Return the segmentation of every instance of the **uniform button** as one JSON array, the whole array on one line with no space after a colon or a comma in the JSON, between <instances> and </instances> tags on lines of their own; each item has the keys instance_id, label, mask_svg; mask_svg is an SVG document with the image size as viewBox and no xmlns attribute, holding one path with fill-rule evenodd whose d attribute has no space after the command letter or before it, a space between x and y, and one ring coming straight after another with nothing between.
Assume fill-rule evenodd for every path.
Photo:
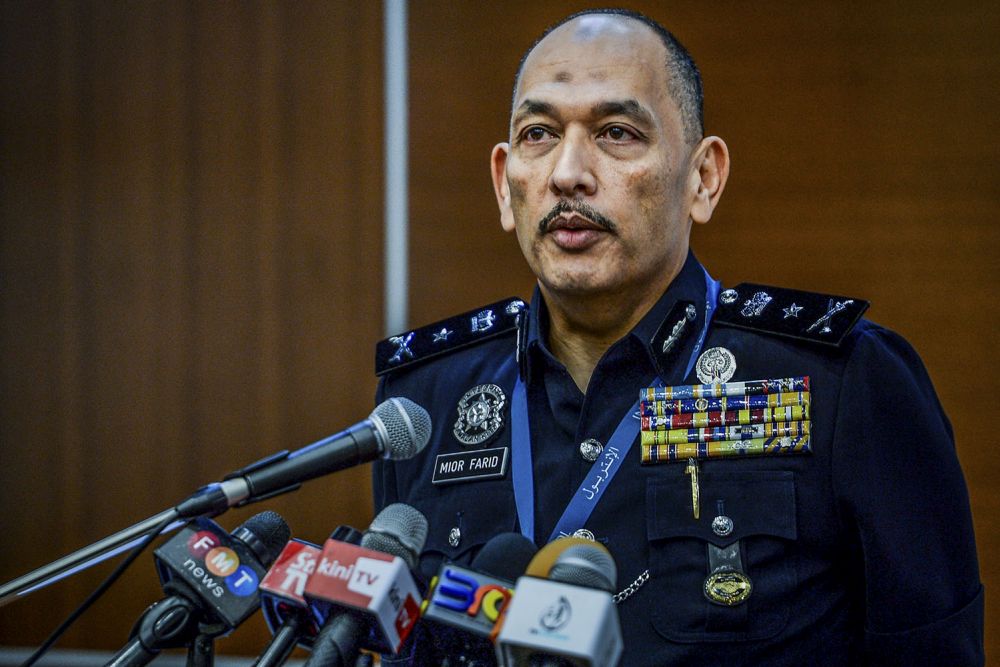
<instances>
[{"instance_id":1,"label":"uniform button","mask_svg":"<svg viewBox=\"0 0 1000 667\"><path fill-rule=\"evenodd\" d=\"M572 536L578 538L585 539L591 541L596 541L595 535L592 532L585 528L581 528L574 531Z\"/></svg>"},{"instance_id":2,"label":"uniform button","mask_svg":"<svg viewBox=\"0 0 1000 667\"><path fill-rule=\"evenodd\" d=\"M719 515L714 518L711 525L712 530L718 537L725 537L729 535L733 532L734 526L732 519L724 515Z\"/></svg>"},{"instance_id":3,"label":"uniform button","mask_svg":"<svg viewBox=\"0 0 1000 667\"><path fill-rule=\"evenodd\" d=\"M591 463L597 460L603 450L603 445L596 439L590 438L580 443L579 449L581 457L586 461L591 462Z\"/></svg>"},{"instance_id":4,"label":"uniform button","mask_svg":"<svg viewBox=\"0 0 1000 667\"><path fill-rule=\"evenodd\" d=\"M451 547L455 548L460 544L461 538L461 530L457 527L453 527L450 531L448 537L448 542Z\"/></svg>"}]
</instances>

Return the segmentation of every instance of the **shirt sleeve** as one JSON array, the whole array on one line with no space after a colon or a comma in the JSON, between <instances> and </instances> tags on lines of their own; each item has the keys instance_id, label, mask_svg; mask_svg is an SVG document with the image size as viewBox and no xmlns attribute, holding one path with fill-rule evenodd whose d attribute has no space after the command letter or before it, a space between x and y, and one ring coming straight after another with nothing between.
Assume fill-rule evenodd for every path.
<instances>
[{"instance_id":1,"label":"shirt sleeve","mask_svg":"<svg viewBox=\"0 0 1000 667\"><path fill-rule=\"evenodd\" d=\"M955 449L952 430L921 360L905 340L888 330L873 328L860 332L843 375L834 440L833 481L846 526L857 533L863 559L866 652L872 665L982 665L985 659L983 649L983 602L968 494Z\"/></svg>"}]
</instances>

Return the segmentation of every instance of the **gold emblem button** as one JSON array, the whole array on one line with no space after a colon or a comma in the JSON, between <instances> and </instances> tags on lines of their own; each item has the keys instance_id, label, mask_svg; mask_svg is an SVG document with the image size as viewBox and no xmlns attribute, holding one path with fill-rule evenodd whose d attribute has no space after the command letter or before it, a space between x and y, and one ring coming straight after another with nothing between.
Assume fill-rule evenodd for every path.
<instances>
[{"instance_id":1,"label":"gold emblem button","mask_svg":"<svg viewBox=\"0 0 1000 667\"><path fill-rule=\"evenodd\" d=\"M724 606L735 606L744 602L751 594L752 588L751 579L741 572L731 571L720 571L708 576L704 583L704 593L710 602Z\"/></svg>"}]
</instances>

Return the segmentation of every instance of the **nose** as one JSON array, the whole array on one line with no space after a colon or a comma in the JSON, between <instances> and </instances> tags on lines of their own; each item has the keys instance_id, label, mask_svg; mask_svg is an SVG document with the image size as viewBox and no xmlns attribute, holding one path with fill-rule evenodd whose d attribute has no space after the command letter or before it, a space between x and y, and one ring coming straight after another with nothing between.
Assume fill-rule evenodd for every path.
<instances>
[{"instance_id":1,"label":"nose","mask_svg":"<svg viewBox=\"0 0 1000 667\"><path fill-rule=\"evenodd\" d=\"M561 197L572 198L583 196L590 196L596 193L597 181L594 173L592 157L588 143L586 131L568 131L560 142L558 155L550 176L550 188L554 194Z\"/></svg>"}]
</instances>

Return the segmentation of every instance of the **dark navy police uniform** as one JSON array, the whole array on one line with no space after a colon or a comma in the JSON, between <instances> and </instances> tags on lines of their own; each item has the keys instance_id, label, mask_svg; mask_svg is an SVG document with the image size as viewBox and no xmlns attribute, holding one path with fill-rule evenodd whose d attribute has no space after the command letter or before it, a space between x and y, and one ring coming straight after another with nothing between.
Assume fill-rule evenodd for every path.
<instances>
[{"instance_id":1,"label":"dark navy police uniform","mask_svg":"<svg viewBox=\"0 0 1000 667\"><path fill-rule=\"evenodd\" d=\"M381 342L376 355L381 378L377 400L402 395L427 408L434 426L429 446L413 460L377 463L373 472L376 510L396 501L411 504L425 514L431 527L420 567L429 580L444 558L467 564L491 535L520 529L510 462L513 427L511 400L519 374L526 392L533 466L535 542L546 543L565 507L594 469L590 460L632 410L640 391L658 376L666 386L700 384L689 362L719 347L736 366L730 381L809 377L811 430L809 453L698 459L699 518L695 518L691 475L685 461L641 464L639 445L632 446L583 527L609 549L618 565L618 588L635 591L617 605L625 644L621 665L936 665L983 665L983 601L968 496L954 448L952 430L919 357L900 336L859 317L867 304L802 292L742 285L722 292L707 328L704 321L712 306L707 275L692 253L668 290L636 327L609 349L595 369L585 396L546 346L547 313L538 290L515 328L518 302L498 304ZM748 582L749 595L730 606L708 598L706 580L720 557L732 560ZM494 410L483 427L459 419L478 399Z\"/></svg>"}]
</instances>

